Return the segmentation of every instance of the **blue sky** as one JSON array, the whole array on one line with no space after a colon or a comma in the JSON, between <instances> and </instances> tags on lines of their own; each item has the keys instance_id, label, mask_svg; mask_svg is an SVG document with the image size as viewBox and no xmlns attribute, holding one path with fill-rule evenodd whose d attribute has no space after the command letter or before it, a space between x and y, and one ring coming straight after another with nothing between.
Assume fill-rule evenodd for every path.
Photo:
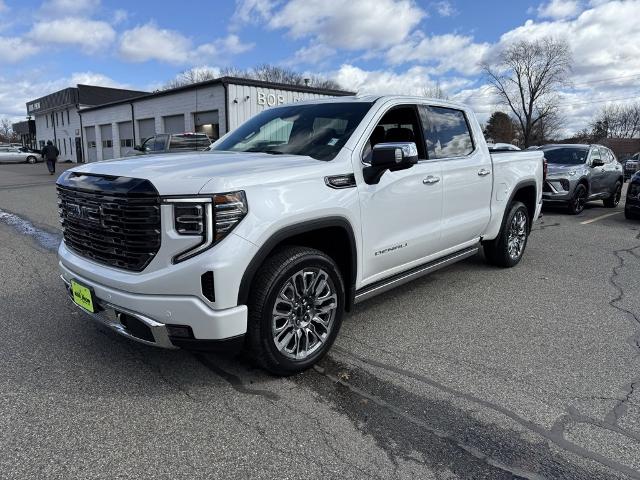
<instances>
[{"instance_id":1,"label":"blue sky","mask_svg":"<svg viewBox=\"0 0 640 480\"><path fill-rule=\"evenodd\" d=\"M365 93L420 93L438 83L452 99L471 103L482 119L501 105L485 84L478 65L512 41L551 35L569 40L576 65L570 79L575 85L565 89L562 98L566 129L580 129L609 98L640 99L640 32L636 25L640 14L640 0L543 0L539 1L399 0L250 0L199 2L188 0L173 2L85 0L0 0L0 117L23 118L25 101L78 82L155 90L183 70L194 67L214 70L227 66L250 67L265 62L334 78L346 88Z\"/></svg>"}]
</instances>

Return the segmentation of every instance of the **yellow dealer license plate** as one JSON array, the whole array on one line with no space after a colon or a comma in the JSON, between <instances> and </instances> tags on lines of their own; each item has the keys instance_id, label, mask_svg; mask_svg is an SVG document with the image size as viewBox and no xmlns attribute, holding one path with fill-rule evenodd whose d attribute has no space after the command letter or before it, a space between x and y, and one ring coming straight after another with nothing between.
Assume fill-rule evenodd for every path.
<instances>
[{"instance_id":1,"label":"yellow dealer license plate","mask_svg":"<svg viewBox=\"0 0 640 480\"><path fill-rule=\"evenodd\" d=\"M73 300L76 304L88 311L94 314L94 306L93 295L91 289L80 284L74 280L71 280L71 289Z\"/></svg>"}]
</instances>

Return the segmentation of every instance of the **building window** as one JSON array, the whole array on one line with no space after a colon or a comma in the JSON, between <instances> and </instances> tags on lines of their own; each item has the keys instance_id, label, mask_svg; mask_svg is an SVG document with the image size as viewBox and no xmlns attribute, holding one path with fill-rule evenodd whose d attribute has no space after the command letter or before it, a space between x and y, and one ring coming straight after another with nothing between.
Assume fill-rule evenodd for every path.
<instances>
[{"instance_id":1,"label":"building window","mask_svg":"<svg viewBox=\"0 0 640 480\"><path fill-rule=\"evenodd\" d=\"M95 140L91 140L87 142L88 148L96 148L97 145Z\"/></svg>"},{"instance_id":2,"label":"building window","mask_svg":"<svg viewBox=\"0 0 640 480\"><path fill-rule=\"evenodd\" d=\"M63 139L64 153L66 157L67 154L66 138Z\"/></svg>"},{"instance_id":3,"label":"building window","mask_svg":"<svg viewBox=\"0 0 640 480\"><path fill-rule=\"evenodd\" d=\"M46 128L50 128L49 127L48 115L45 115L46 127Z\"/></svg>"},{"instance_id":4,"label":"building window","mask_svg":"<svg viewBox=\"0 0 640 480\"><path fill-rule=\"evenodd\" d=\"M55 112L55 125L58 126L59 126L59 121L58 112Z\"/></svg>"},{"instance_id":5,"label":"building window","mask_svg":"<svg viewBox=\"0 0 640 480\"><path fill-rule=\"evenodd\" d=\"M73 153L72 140L70 137L69 142L69 147L70 155L73 155Z\"/></svg>"},{"instance_id":6,"label":"building window","mask_svg":"<svg viewBox=\"0 0 640 480\"><path fill-rule=\"evenodd\" d=\"M124 147L133 148L133 139L121 139L120 142L120 147Z\"/></svg>"},{"instance_id":7,"label":"building window","mask_svg":"<svg viewBox=\"0 0 640 480\"><path fill-rule=\"evenodd\" d=\"M40 140L39 143L40 148L41 150L43 149L45 145L45 141L44 140Z\"/></svg>"},{"instance_id":8,"label":"building window","mask_svg":"<svg viewBox=\"0 0 640 480\"><path fill-rule=\"evenodd\" d=\"M113 146L111 138L106 140L102 140L102 147L105 148L112 148Z\"/></svg>"},{"instance_id":9,"label":"building window","mask_svg":"<svg viewBox=\"0 0 640 480\"><path fill-rule=\"evenodd\" d=\"M70 124L69 114L69 110L67 108L66 114L67 112L67 123Z\"/></svg>"},{"instance_id":10,"label":"building window","mask_svg":"<svg viewBox=\"0 0 640 480\"><path fill-rule=\"evenodd\" d=\"M61 122L64 127L64 112L60 112Z\"/></svg>"}]
</instances>

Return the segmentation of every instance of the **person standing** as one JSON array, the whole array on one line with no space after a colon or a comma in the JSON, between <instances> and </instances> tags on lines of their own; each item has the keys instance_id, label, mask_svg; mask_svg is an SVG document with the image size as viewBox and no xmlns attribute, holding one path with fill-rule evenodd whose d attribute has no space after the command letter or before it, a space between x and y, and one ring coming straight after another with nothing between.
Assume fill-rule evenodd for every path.
<instances>
[{"instance_id":1,"label":"person standing","mask_svg":"<svg viewBox=\"0 0 640 480\"><path fill-rule=\"evenodd\" d=\"M43 159L46 161L47 167L52 176L55 172L55 168L58 156L60 155L59 149L55 146L50 139L42 150L41 154Z\"/></svg>"}]
</instances>

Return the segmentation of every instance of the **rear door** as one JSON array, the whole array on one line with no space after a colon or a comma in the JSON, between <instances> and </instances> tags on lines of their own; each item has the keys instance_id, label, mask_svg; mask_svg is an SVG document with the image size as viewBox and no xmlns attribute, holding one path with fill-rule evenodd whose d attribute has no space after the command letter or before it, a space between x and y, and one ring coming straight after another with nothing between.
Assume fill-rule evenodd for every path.
<instances>
[{"instance_id":1,"label":"rear door","mask_svg":"<svg viewBox=\"0 0 640 480\"><path fill-rule=\"evenodd\" d=\"M605 162L605 173L606 175L604 180L605 184L604 186L607 192L613 192L617 183L619 179L622 174L622 170L619 163L611 150L607 148L601 148L601 151L603 151L603 158Z\"/></svg>"},{"instance_id":2,"label":"rear door","mask_svg":"<svg viewBox=\"0 0 640 480\"><path fill-rule=\"evenodd\" d=\"M439 161L442 167L443 193L442 238L442 250L460 246L478 239L485 231L491 216L490 208L493 182L492 164L490 155L475 145L471 125L464 111L455 109L436 106L422 106L421 110L428 150L428 157Z\"/></svg>"},{"instance_id":3,"label":"rear door","mask_svg":"<svg viewBox=\"0 0 640 480\"><path fill-rule=\"evenodd\" d=\"M358 184L361 205L363 249L362 277L365 284L377 281L425 262L428 257L438 252L440 247L440 225L442 210L442 186L440 161L427 159L422 127L416 105L395 105L383 111L368 135L364 150L359 152L355 165L364 168L369 161L373 144L389 142L415 142L418 149L419 163L408 169L394 172L386 171L377 184L369 185L363 182Z\"/></svg>"}]
</instances>

